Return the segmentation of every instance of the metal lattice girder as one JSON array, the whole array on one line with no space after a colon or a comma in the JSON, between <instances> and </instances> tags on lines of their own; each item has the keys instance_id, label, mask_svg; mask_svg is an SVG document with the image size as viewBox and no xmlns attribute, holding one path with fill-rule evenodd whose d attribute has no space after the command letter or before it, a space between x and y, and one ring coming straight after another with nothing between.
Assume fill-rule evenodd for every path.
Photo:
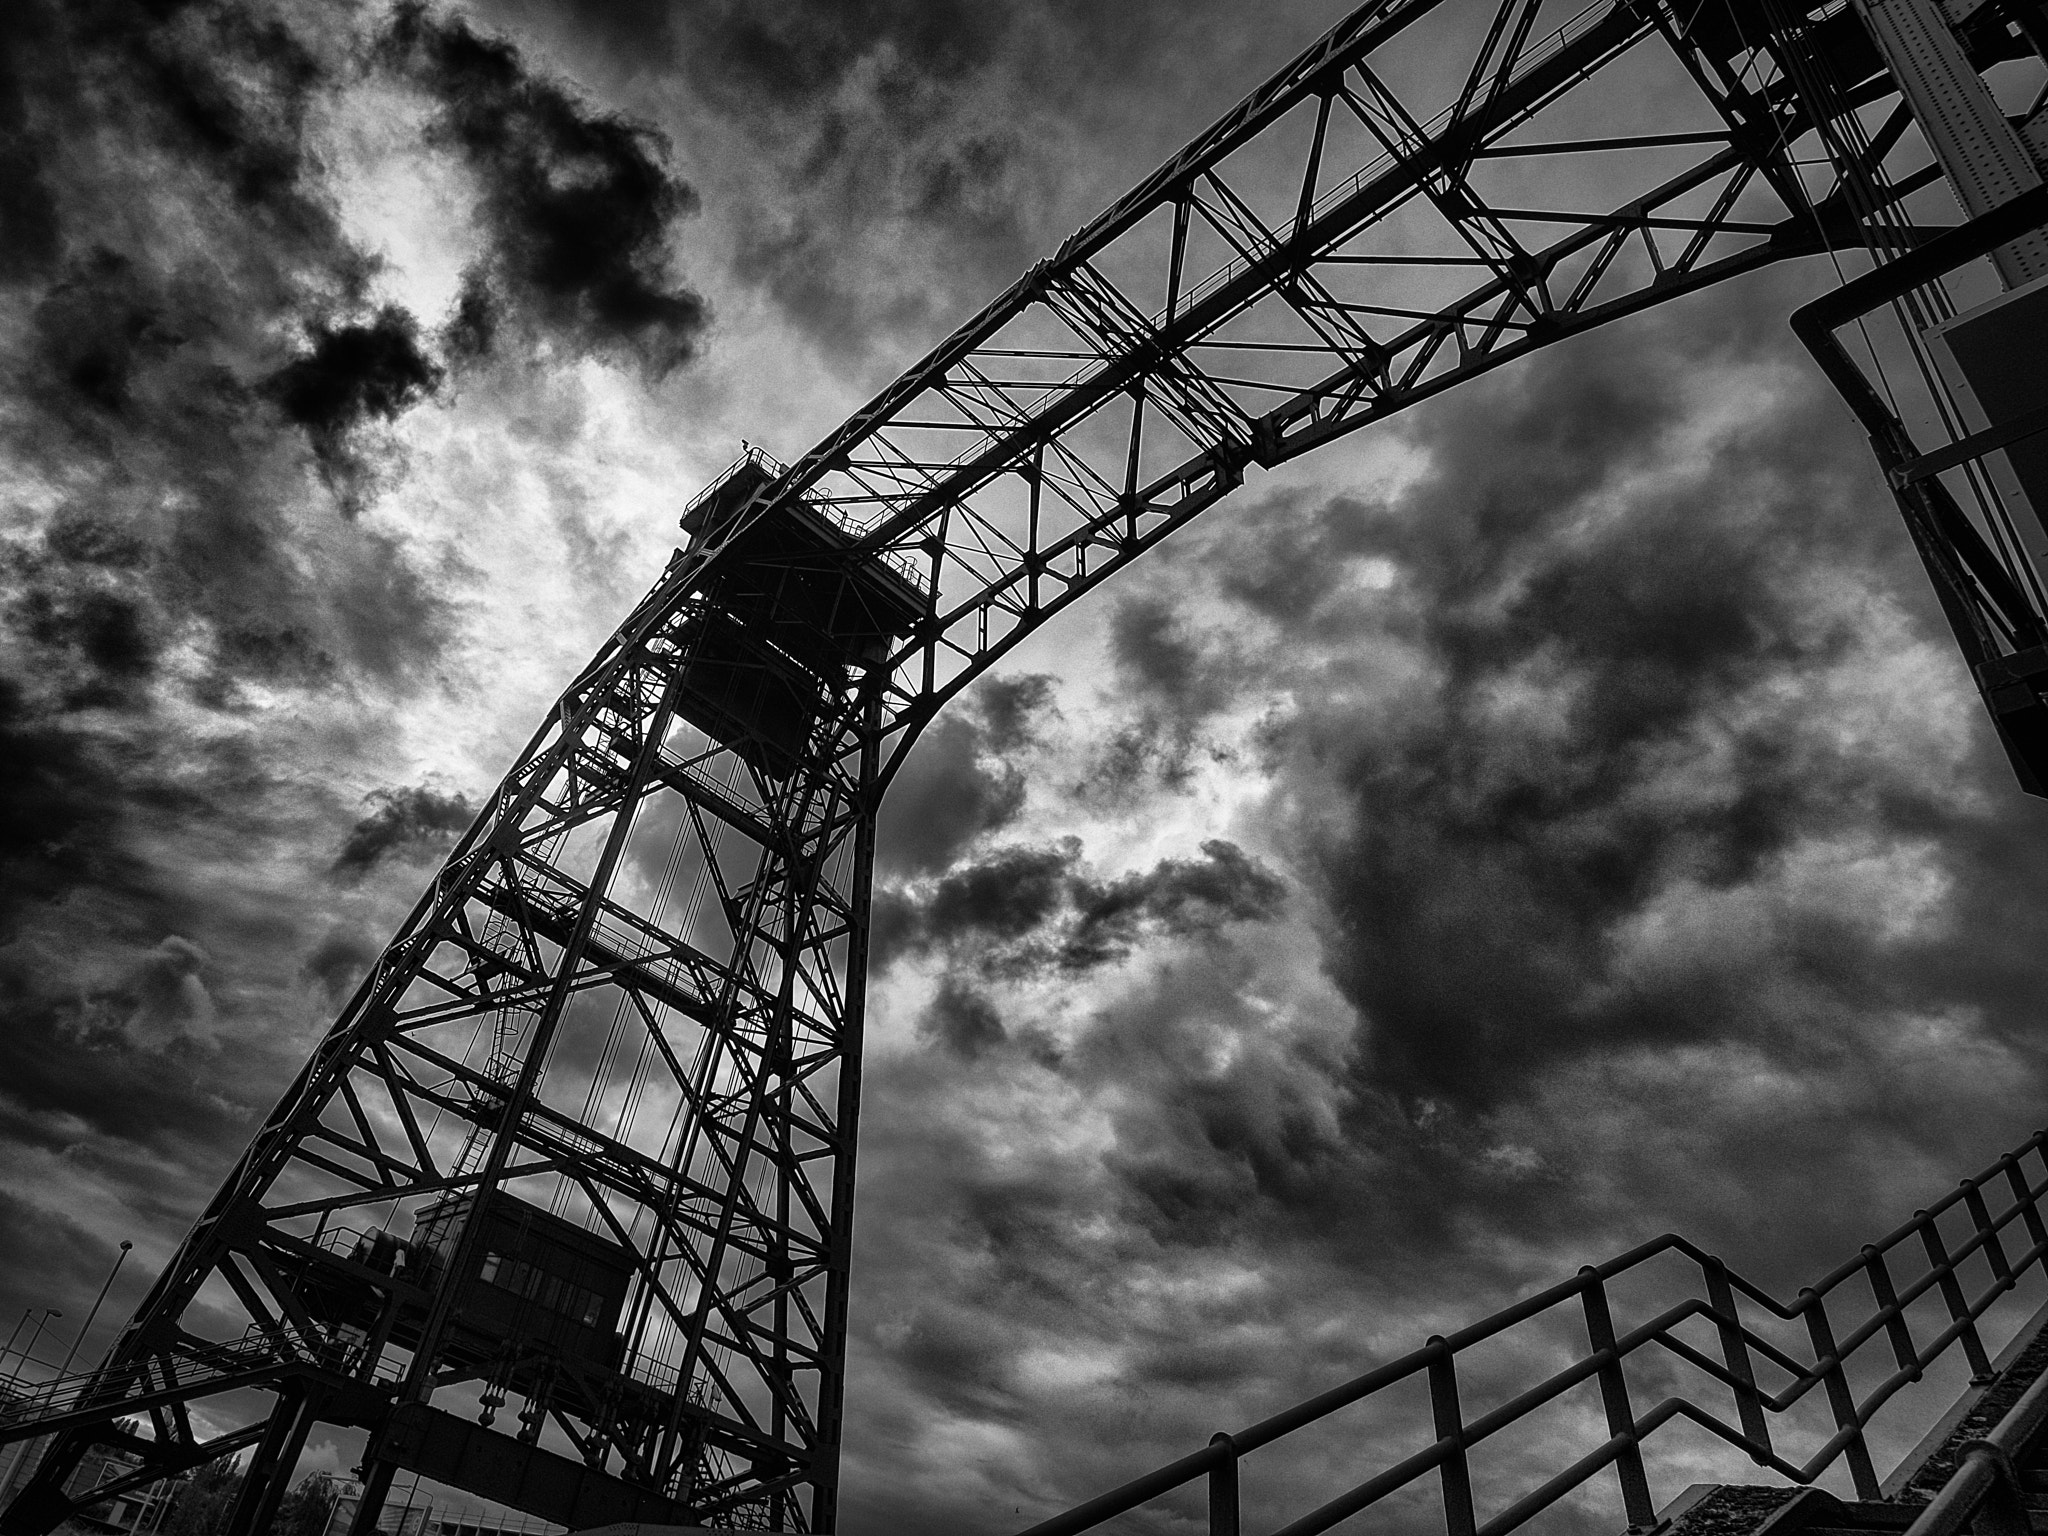
<instances>
[{"instance_id":1,"label":"metal lattice girder","mask_svg":"<svg viewBox=\"0 0 2048 1536\"><path fill-rule=\"evenodd\" d=\"M884 723L894 759L936 707L1040 622L1236 486L1250 463L1269 467L1552 341L1780 258L1868 240L1854 214L1888 207L1883 145L1846 148L1817 187L1802 179L1796 146L1815 126L1779 55L1813 53L1804 24L1772 23L1761 6L1601 0L1562 22L1527 0L1478 11L1430 0L1397 0L1355 14L1025 277L804 458L760 503L827 505L937 594L934 615L892 655ZM1469 67L1436 74L1433 91L1396 90L1403 69L1424 57L1424 21L1441 22L1460 39ZM1610 76L1629 70L1663 81L1628 126ZM1890 91L1866 76L1859 101Z\"/></svg>"},{"instance_id":2,"label":"metal lattice girder","mask_svg":"<svg viewBox=\"0 0 2048 1536\"><path fill-rule=\"evenodd\" d=\"M159 1282L90 1395L122 1412L148 1405L152 1378L199 1375L203 1359L177 1323L203 1304L202 1287L223 1282L252 1329L238 1349L251 1382L293 1363L333 1384L391 1371L393 1331L353 1338L307 1296L309 1272L375 1286L415 1313L401 1390L415 1397L498 1368L491 1359L450 1359L455 1288L381 1274L324 1239L348 1217L396 1228L435 1199L494 1187L571 1210L634 1256L637 1283L618 1380L555 1393L563 1428L584 1458L710 1518L744 1504L798 1526L815 1517L777 1489L829 1487L840 1366L857 985L872 818L856 813L872 771L856 748L779 782L681 720L676 704L716 609L704 598L676 605L616 645L571 691L444 868ZM550 1088L550 1065L606 1012L642 1057L641 1092L658 1113L592 1103L610 1079L587 1069L574 1092ZM624 867L645 845L694 876L704 899L686 922ZM443 1260L443 1275L476 1266L458 1244Z\"/></svg>"},{"instance_id":3,"label":"metal lattice girder","mask_svg":"<svg viewBox=\"0 0 2048 1536\"><path fill-rule=\"evenodd\" d=\"M314 1416L371 1430L364 1532L397 1464L455 1482L489 1461L493 1495L570 1525L634 1519L829 1531L834 1518L875 809L901 754L942 703L1019 639L1240 483L1248 465L1272 466L1550 342L1785 257L1859 242L1880 253L1912 242L1897 201L1926 175L1886 169L1911 147L1897 120L1866 137L1855 116L1892 92L1825 21L1780 14L1769 0L1599 0L1582 11L1531 0L1374 0L1324 37L786 471L753 457L692 508L692 542L559 701L189 1235L100 1372L52 1388L42 1421L69 1425L0 1530L43 1532L69 1508L62 1486L88 1443L125 1412L172 1413L241 1370L280 1393L261 1459L281 1477ZM543 1272L511 1251L534 1238L594 1258L602 1277ZM230 1536L249 1536L270 1495L252 1486ZM481 1321L513 1295L544 1328ZM490 1428L509 1396L525 1400L517 1438Z\"/></svg>"}]
</instances>

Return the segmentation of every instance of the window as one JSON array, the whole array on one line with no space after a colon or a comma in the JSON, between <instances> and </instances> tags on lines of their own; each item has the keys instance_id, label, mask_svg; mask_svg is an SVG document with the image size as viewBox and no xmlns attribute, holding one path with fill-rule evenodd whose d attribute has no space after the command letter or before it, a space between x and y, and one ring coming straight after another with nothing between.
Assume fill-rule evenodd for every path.
<instances>
[{"instance_id":1,"label":"window","mask_svg":"<svg viewBox=\"0 0 2048 1536\"><path fill-rule=\"evenodd\" d=\"M563 1279L527 1262L490 1252L486 1256L479 1271L479 1281L528 1299L585 1327L600 1327L606 1304L601 1294Z\"/></svg>"}]
</instances>

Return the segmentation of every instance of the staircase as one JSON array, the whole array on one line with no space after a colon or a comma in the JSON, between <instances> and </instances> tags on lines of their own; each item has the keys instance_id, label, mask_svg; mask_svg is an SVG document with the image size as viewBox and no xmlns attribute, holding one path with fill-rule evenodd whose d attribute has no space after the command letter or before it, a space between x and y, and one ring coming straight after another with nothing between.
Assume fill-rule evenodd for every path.
<instances>
[{"instance_id":1,"label":"staircase","mask_svg":"<svg viewBox=\"0 0 2048 1536\"><path fill-rule=\"evenodd\" d=\"M1867 1536L2048 1533L2048 1307L2041 1306L2048 1236L2039 1202L2048 1190L2048 1132L2040 1133L1816 1282L1782 1301L1677 1235L1664 1235L1389 1363L1032 1527L1021 1536L1076 1536L1137 1514L1136 1529L1159 1523L1221 1535L1313 1536L1364 1514L1358 1530L1394 1522L1411 1528L1433 1481L1446 1536L1505 1536L1524 1527L1586 1530L1589 1519L1642 1536ZM1381 1427L1408 1402L1427 1413L1433 1440L1290 1519L1284 1473L1261 1480L1257 1451L1322 1428L1326 1436L1378 1400ZM1657 1475L1717 1441L1781 1481L1697 1485L1659 1495ZM1488 1407L1467 1402L1506 1342L1526 1354L1568 1355L1564 1368ZM1965 1371L1969 1386L1882 1483L1870 1444L1874 1422L1895 1437L1952 1397L1926 1378ZM1554 1450L1533 1480L1528 1446L1536 1429ZM1846 1499L1816 1486L1825 1475L1848 1488ZM1384 1443L1383 1432L1357 1431L1350 1444ZM2011 1339L1992 1359L1984 1335Z\"/></svg>"},{"instance_id":2,"label":"staircase","mask_svg":"<svg viewBox=\"0 0 2048 1536\"><path fill-rule=\"evenodd\" d=\"M2003 1356L1991 1381L1973 1387L1887 1482L1886 1495L1874 1500L1842 1500L1819 1488L1777 1488L1733 1485L1697 1487L1680 1497L1660 1522L1668 1536L1891 1536L1952 1536L1969 1529L1981 1536L2022 1536L2048 1528L2048 1472L2042 1468L2048 1440L2048 1342L2040 1316Z\"/></svg>"}]
</instances>

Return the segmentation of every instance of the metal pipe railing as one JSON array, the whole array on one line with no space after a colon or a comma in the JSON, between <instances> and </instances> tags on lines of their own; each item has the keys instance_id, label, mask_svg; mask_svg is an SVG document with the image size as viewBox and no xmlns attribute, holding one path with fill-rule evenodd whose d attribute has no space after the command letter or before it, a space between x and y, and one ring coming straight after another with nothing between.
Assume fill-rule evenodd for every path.
<instances>
[{"instance_id":1,"label":"metal pipe railing","mask_svg":"<svg viewBox=\"0 0 2048 1536\"><path fill-rule=\"evenodd\" d=\"M1981 1536L2028 1536L2030 1529L2023 1498L2026 1491L2017 1464L2034 1449L2048 1425L2048 1373L2038 1377L1988 1435L1959 1445L1956 1470L1911 1526L1906 1536L1955 1536L1971 1527Z\"/></svg>"},{"instance_id":2,"label":"metal pipe railing","mask_svg":"<svg viewBox=\"0 0 2048 1536\"><path fill-rule=\"evenodd\" d=\"M1435 1439L1277 1529L1273 1536L1313 1536L1436 1473L1447 1536L1504 1536L1611 1468L1630 1528L1649 1528L1657 1508L1643 1446L1659 1431L1681 1420L1746 1453L1756 1464L1805 1485L1842 1462L1861 1499L1880 1496L1866 1429L1885 1404L1959 1346L1975 1381L1987 1380L1992 1367L1978 1323L2030 1273L2048 1270L2048 1228L2039 1205L2048 1188L2048 1132L2043 1131L1784 1302L1678 1235L1665 1234L1301 1403L1029 1528L1022 1536L1074 1536L1196 1483L1206 1483L1210 1536L1239 1536L1243 1519L1240 1471L1244 1457L1392 1388L1423 1378ZM1606 1438L1483 1521L1475 1499L1472 1455L1485 1441L1587 1382L1597 1383ZM1507 1401L1468 1420L1459 1394L1460 1356L1574 1301L1583 1316L1586 1353ZM1626 1331L1616 1330L1611 1299L1614 1280L1674 1255L1698 1266L1699 1288ZM1654 1352L1691 1368L1730 1393L1734 1421L1681 1393L1637 1414L1629 1370ZM1796 1462L1774 1448L1772 1426L1818 1387L1834 1429L1812 1454ZM1743 1304L1804 1330L1811 1359L1802 1359L1745 1322ZM1893 1368L1859 1395L1849 1366L1867 1346L1882 1343ZM1959 1499L1996 1497L1998 1458L1987 1451ZM1938 1300L1947 1324L1916 1336L1912 1309L1924 1299ZM1695 1317L1713 1328L1720 1359L1677 1335ZM2048 1423L2048 1386L2037 1386L2024 1401L2041 1422ZM1850 1282L1860 1280L1869 1292L1868 1311L1854 1310ZM1788 1378L1776 1392L1759 1384L1759 1365ZM1913 1531L1913 1536L1952 1536L1959 1527Z\"/></svg>"}]
</instances>

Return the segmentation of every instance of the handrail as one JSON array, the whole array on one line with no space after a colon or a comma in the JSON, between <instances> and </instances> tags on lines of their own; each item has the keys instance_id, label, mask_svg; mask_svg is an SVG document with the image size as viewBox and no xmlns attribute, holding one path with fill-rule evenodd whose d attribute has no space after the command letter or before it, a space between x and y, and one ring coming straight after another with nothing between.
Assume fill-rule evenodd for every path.
<instances>
[{"instance_id":1,"label":"handrail","mask_svg":"<svg viewBox=\"0 0 2048 1536\"><path fill-rule=\"evenodd\" d=\"M179 1340L169 1362L160 1356L147 1357L126 1370L109 1374L102 1366L37 1383L15 1383L0 1422L0 1444L53 1432L78 1416L112 1407L138 1410L164 1397L193 1395L194 1387L218 1392L257 1382L283 1372L318 1367L318 1352L284 1328L253 1325L233 1343L213 1343L187 1338Z\"/></svg>"},{"instance_id":2,"label":"handrail","mask_svg":"<svg viewBox=\"0 0 2048 1536\"><path fill-rule=\"evenodd\" d=\"M1955 1536L1971 1526L1988 1536L2024 1536L2031 1530L2023 1500L2026 1491L2018 1467L2048 1429L2048 1372L2034 1382L1988 1435L1961 1443L1955 1471L1907 1531L1907 1536Z\"/></svg>"},{"instance_id":3,"label":"handrail","mask_svg":"<svg viewBox=\"0 0 2048 1536\"><path fill-rule=\"evenodd\" d=\"M1681 1236L1666 1233L1411 1352L1028 1528L1021 1536L1075 1536L1206 1478L1211 1536L1237 1536L1242 1515L1238 1478L1243 1457L1414 1377L1427 1377L1436 1440L1277 1529L1273 1536L1314 1536L1434 1472L1440 1477L1448 1536L1503 1536L1612 1467L1631 1527L1652 1525L1655 1509L1641 1448L1658 1430L1682 1420L1747 1453L1754 1462L1798 1484L1810 1484L1841 1460L1861 1498L1880 1497L1864 1429L1892 1398L1959 1345L1974 1380L1986 1380L1993 1369L1977 1324L2028 1273L2048 1270L2048 1229L2040 1205L2048 1190L2048 1131L2041 1132L1784 1302ZM1467 1456L1474 1448L1572 1389L1595 1380L1600 1385L1607 1434L1576 1460L1481 1523L1475 1514ZM1586 1354L1502 1404L1468 1419L1457 1404L1457 1363L1465 1352L1575 1300L1585 1312ZM1699 1266L1700 1288L1618 1335L1609 1310L1609 1282L1671 1255ZM1732 1394L1735 1423L1683 1394L1665 1397L1640 1415L1631 1404L1628 1367L1654 1349L1700 1372ZM1773 1447L1769 1417L1786 1413L1819 1387L1835 1432L1804 1460L1790 1460ZM1780 1321L1805 1323L1811 1358L1803 1359L1753 1329L1741 1314L1744 1303ZM1847 1370L1850 1360L1882 1339L1895 1367L1858 1397ZM1909 1311L1927 1297L1937 1299L1948 1316L1945 1326L1916 1338ZM1710 1323L1722 1349L1719 1361L1675 1332L1694 1317ZM1853 1280L1868 1286L1871 1310L1863 1316L1841 1292ZM1775 1392L1758 1385L1757 1366L1775 1367L1790 1379ZM2048 1425L2048 1387L2037 1387L2026 1400ZM1973 1296L1966 1289L1966 1268L1988 1276ZM1954 1536L1954 1529L1918 1531L1912 1536Z\"/></svg>"}]
</instances>

